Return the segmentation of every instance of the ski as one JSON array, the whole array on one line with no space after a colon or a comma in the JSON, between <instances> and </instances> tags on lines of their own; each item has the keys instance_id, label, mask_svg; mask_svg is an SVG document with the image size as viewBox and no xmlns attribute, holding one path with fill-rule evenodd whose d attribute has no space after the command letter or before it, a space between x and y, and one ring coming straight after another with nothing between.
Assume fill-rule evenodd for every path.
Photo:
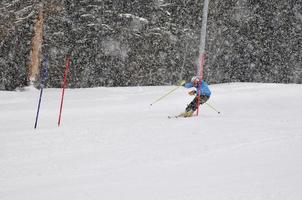
<instances>
[{"instance_id":1,"label":"ski","mask_svg":"<svg viewBox=\"0 0 302 200\"><path fill-rule=\"evenodd\" d=\"M179 117L185 118L189 118L194 116L196 115L193 115L187 116L186 113L180 113L182 114L172 116L168 116L169 119L174 119L172 118L176 119L174 118L181 118Z\"/></svg>"},{"instance_id":2,"label":"ski","mask_svg":"<svg viewBox=\"0 0 302 200\"><path fill-rule=\"evenodd\" d=\"M183 116L180 115L176 115L172 116L168 116L169 119L178 118Z\"/></svg>"},{"instance_id":3,"label":"ski","mask_svg":"<svg viewBox=\"0 0 302 200\"><path fill-rule=\"evenodd\" d=\"M174 119L172 118L176 119L174 118L180 118L181 117L185 118L184 113L183 113L176 115L168 116L169 119Z\"/></svg>"}]
</instances>

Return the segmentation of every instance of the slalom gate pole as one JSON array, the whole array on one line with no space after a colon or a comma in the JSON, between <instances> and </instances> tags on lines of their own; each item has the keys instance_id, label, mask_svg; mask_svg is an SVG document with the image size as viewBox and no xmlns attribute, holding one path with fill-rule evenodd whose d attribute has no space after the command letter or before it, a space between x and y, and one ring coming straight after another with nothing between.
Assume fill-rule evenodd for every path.
<instances>
[{"instance_id":1,"label":"slalom gate pole","mask_svg":"<svg viewBox=\"0 0 302 200\"><path fill-rule=\"evenodd\" d=\"M220 111L219 111L210 104L206 102L204 103L207 105L219 114L220 114Z\"/></svg>"},{"instance_id":2,"label":"slalom gate pole","mask_svg":"<svg viewBox=\"0 0 302 200\"><path fill-rule=\"evenodd\" d=\"M149 105L151 106L161 100L166 97L173 92L185 84L185 81L181 81L180 85L173 89L168 92L164 95L159 98Z\"/></svg>"},{"instance_id":3,"label":"slalom gate pole","mask_svg":"<svg viewBox=\"0 0 302 200\"><path fill-rule=\"evenodd\" d=\"M63 103L64 99L65 89L67 85L67 75L69 71L70 67L71 60L70 57L68 57L66 62L66 66L64 74L64 82L62 88L62 92L61 99L60 108L58 122L58 126L60 126L61 122L61 118L63 107Z\"/></svg>"},{"instance_id":4,"label":"slalom gate pole","mask_svg":"<svg viewBox=\"0 0 302 200\"><path fill-rule=\"evenodd\" d=\"M204 0L203 14L202 19L202 24L200 38L200 47L199 51L200 59L200 70L197 70L197 74L199 74L200 80L201 81L202 81L203 77L203 67L205 63L205 50L207 27L208 9L209 4L209 0ZM201 85L201 84L203 84L200 81L199 86L200 87L199 89L197 109L197 117L199 113L200 93Z\"/></svg>"},{"instance_id":5,"label":"slalom gate pole","mask_svg":"<svg viewBox=\"0 0 302 200\"><path fill-rule=\"evenodd\" d=\"M36 129L37 128L39 115L40 107L42 99L44 85L48 75L48 57L46 56L45 55L43 60L42 67L42 79L40 85L40 93L39 98L37 111L35 121L34 129Z\"/></svg>"},{"instance_id":6,"label":"slalom gate pole","mask_svg":"<svg viewBox=\"0 0 302 200\"><path fill-rule=\"evenodd\" d=\"M197 106L197 117L199 114L199 108L200 104L201 92L202 85L203 73L203 68L205 61L205 54L202 54L200 60L200 68L199 77L200 77L198 89L198 93Z\"/></svg>"}]
</instances>

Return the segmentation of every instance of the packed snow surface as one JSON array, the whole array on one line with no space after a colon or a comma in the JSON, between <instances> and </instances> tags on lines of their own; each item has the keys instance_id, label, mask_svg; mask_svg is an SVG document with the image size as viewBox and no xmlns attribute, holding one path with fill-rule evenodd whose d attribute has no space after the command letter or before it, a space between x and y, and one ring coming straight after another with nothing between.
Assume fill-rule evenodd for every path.
<instances>
[{"instance_id":1,"label":"packed snow surface","mask_svg":"<svg viewBox=\"0 0 302 200\"><path fill-rule=\"evenodd\" d=\"M65 89L65 95L61 126L57 126L61 94L61 89L44 89L38 126L35 130L34 125L40 91L30 87L22 91L8 92L0 91L0 200L122 200L250 200L302 200L302 85L286 84L231 83L229 84L210 85L212 95L207 105L202 105L198 116L187 118L168 119L167 115L175 115L180 113L193 98L186 93L190 90L181 88L152 106L150 104L177 86L75 89ZM209 105L219 110L221 114L212 109Z\"/></svg>"}]
</instances>

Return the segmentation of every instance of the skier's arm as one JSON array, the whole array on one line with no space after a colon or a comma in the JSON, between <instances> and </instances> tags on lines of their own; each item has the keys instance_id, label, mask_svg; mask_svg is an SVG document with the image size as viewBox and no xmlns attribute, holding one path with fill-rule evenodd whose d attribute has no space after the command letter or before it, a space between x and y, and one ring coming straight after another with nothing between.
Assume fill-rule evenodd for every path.
<instances>
[{"instance_id":1,"label":"skier's arm","mask_svg":"<svg viewBox=\"0 0 302 200\"><path fill-rule=\"evenodd\" d=\"M183 86L186 88L190 88L193 87L193 84L191 83L187 83Z\"/></svg>"}]
</instances>

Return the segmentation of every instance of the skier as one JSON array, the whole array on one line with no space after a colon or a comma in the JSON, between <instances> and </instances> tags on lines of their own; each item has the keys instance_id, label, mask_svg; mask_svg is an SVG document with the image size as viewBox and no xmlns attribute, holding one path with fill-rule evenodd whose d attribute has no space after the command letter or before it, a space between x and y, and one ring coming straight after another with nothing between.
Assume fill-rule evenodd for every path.
<instances>
[{"instance_id":1,"label":"skier","mask_svg":"<svg viewBox=\"0 0 302 200\"><path fill-rule=\"evenodd\" d=\"M201 82L200 77L196 76L193 76L191 80L191 82L185 84L184 87L186 88L190 88L194 87L195 89L189 92L188 94L193 96L194 94L195 96L195 97L191 103L187 106L184 113L180 114L180 116L187 117L191 117L196 110L197 108L198 100L200 105L201 105L207 101L210 98L211 92L206 82L202 80ZM200 90L200 92L197 91ZM200 99L199 97L200 94ZM201 83L201 87L200 85Z\"/></svg>"}]
</instances>

